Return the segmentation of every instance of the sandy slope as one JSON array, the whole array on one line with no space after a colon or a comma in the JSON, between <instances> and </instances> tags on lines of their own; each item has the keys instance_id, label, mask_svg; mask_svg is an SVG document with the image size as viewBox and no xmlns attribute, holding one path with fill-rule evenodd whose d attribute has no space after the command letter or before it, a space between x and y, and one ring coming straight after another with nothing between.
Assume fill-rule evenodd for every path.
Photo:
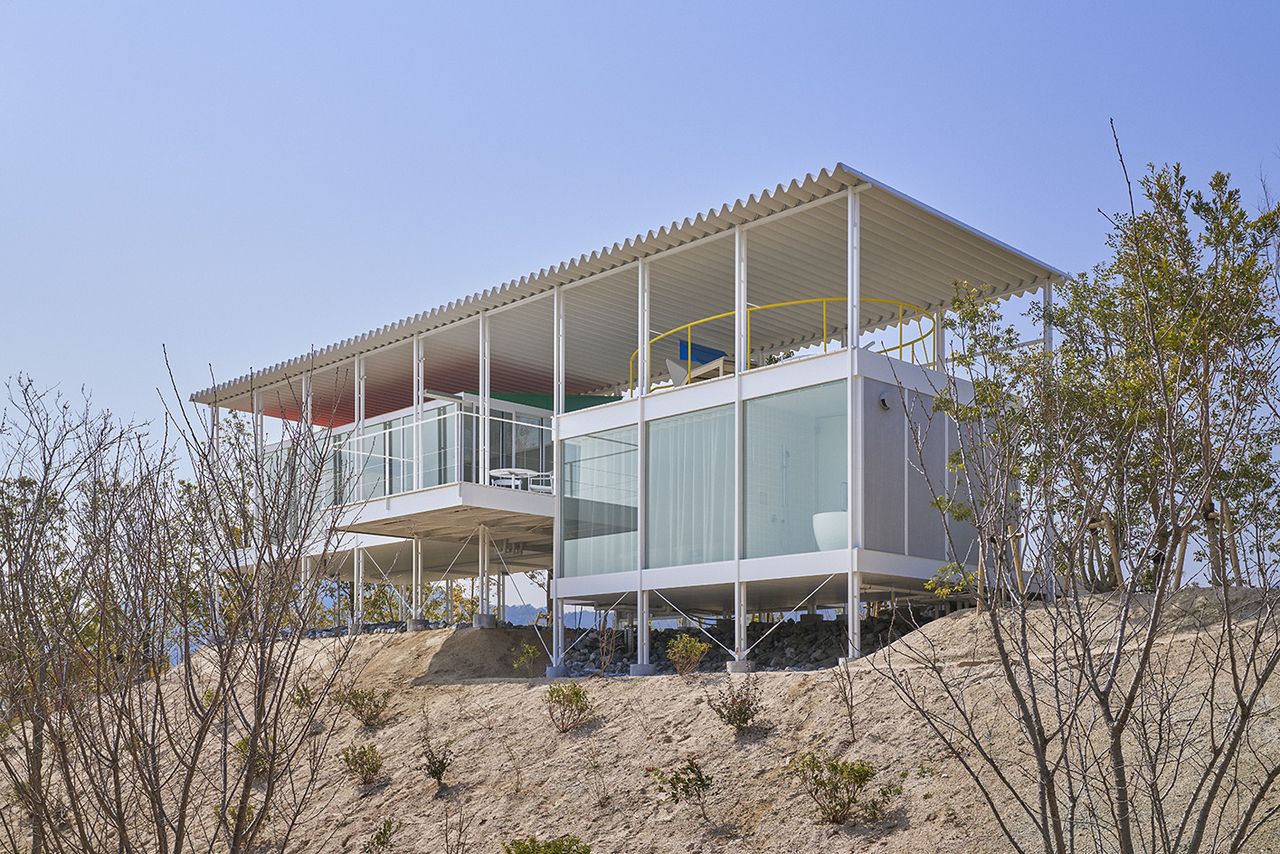
<instances>
[{"instance_id":1,"label":"sandy slope","mask_svg":"<svg viewBox=\"0 0 1280 854\"><path fill-rule=\"evenodd\" d=\"M828 672L761 674L768 729L738 740L707 706L703 695L718 679L707 676L692 684L673 676L586 680L600 711L598 724L563 736L553 731L541 703L545 680L511 678L510 656L524 634L504 631L448 630L421 634L360 638L352 659L362 666L360 685L393 690L394 718L375 732L365 732L343 715L335 719L334 751L353 741L374 741L388 758L385 783L363 791L345 779L334 762L321 789L330 800L321 816L305 824L290 846L299 851L355 851L385 815L404 822L397 838L401 850L442 851L441 827L444 805L422 770L416 747L427 713L438 738L449 740L456 755L447 798L472 818L473 852L500 852L501 842L520 835L573 833L592 843L596 852L972 851L989 851L1000 847L968 781L918 725L897 708L891 692L864 663L857 668L866 699L860 712L864 727L854 748ZM817 748L865 758L882 768L885 781L900 781L905 791L888 817L871 827L834 828L817 822L811 804L782 768L796 752ZM717 783L709 805L714 824L708 826L692 808L665 803L644 769L672 766L695 754Z\"/></svg>"},{"instance_id":2,"label":"sandy slope","mask_svg":"<svg viewBox=\"0 0 1280 854\"><path fill-rule=\"evenodd\" d=\"M518 836L572 833L591 843L595 852L998 852L1008 847L971 781L865 660L854 665L861 697L858 740L853 742L828 671L760 674L767 725L762 732L740 739L717 719L704 698L724 677L703 676L691 683L672 676L584 680L600 711L595 724L562 736L550 726L542 701L546 680L514 677L510 662L520 644L533 639L527 630L465 630L359 638L352 657L360 684L392 691L394 718L374 732L363 731L343 713L333 716L333 752L354 741L374 741L387 757L386 782L362 791L331 761L320 790L328 801L302 825L290 848L299 851L356 851L386 815L404 823L397 836L398 851L443 851L441 825L445 801L472 819L470 852L500 852L502 842ZM881 782L899 782L905 790L886 818L868 827L836 827L819 823L809 800L783 768L792 755L811 748L869 760L881 769ZM987 631L971 611L935 621L890 649L927 640L966 692L997 755L1017 756L1016 733L991 700L1001 683ZM714 823L705 823L692 807L666 803L645 770L654 766L669 768L696 754L717 785L708 805ZM428 715L437 739L449 741L456 756L445 799L423 772L417 747ZM1214 612L1211 595L1179 597L1187 617L1171 620L1165 643L1176 652ZM1275 828L1253 842L1253 851L1280 851ZM1014 828L1022 836L1031 830L1023 821Z\"/></svg>"}]
</instances>

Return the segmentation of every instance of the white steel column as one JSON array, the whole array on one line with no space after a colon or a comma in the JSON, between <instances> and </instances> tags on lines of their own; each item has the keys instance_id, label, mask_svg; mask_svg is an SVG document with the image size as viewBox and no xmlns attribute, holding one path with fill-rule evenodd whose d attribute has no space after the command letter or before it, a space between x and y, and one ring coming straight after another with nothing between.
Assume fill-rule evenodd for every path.
<instances>
[{"instance_id":1,"label":"white steel column","mask_svg":"<svg viewBox=\"0 0 1280 854\"><path fill-rule=\"evenodd\" d=\"M637 653L638 663L643 669L651 666L650 655L650 596L649 591L641 589L639 593L637 603Z\"/></svg>"},{"instance_id":2,"label":"white steel column","mask_svg":"<svg viewBox=\"0 0 1280 854\"><path fill-rule=\"evenodd\" d=\"M649 271L647 262L642 258L637 265L638 278L637 307L637 358L635 395L644 395L648 393L651 373L649 363L650 358L649 301Z\"/></svg>"},{"instance_id":3,"label":"white steel column","mask_svg":"<svg viewBox=\"0 0 1280 854\"><path fill-rule=\"evenodd\" d=\"M507 576L500 568L496 574L496 620L500 623L505 622L506 618L506 592Z\"/></svg>"},{"instance_id":4,"label":"white steel column","mask_svg":"<svg viewBox=\"0 0 1280 854\"><path fill-rule=\"evenodd\" d=\"M454 591L455 587L453 578L445 580L445 618L447 623L452 626L454 622Z\"/></svg>"},{"instance_id":5,"label":"white steel column","mask_svg":"<svg viewBox=\"0 0 1280 854\"><path fill-rule=\"evenodd\" d=\"M422 489L423 483L421 438L424 389L425 384L423 348L421 334L415 334L412 342L413 354L413 399L412 437L409 444L412 450L412 490Z\"/></svg>"},{"instance_id":6,"label":"white steel column","mask_svg":"<svg viewBox=\"0 0 1280 854\"><path fill-rule=\"evenodd\" d=\"M255 387L251 393L251 405L252 411L251 416L255 456L260 456L263 450L264 440L263 409L260 390Z\"/></svg>"},{"instance_id":7,"label":"white steel column","mask_svg":"<svg viewBox=\"0 0 1280 854\"><path fill-rule=\"evenodd\" d=\"M366 404L365 367L363 356L357 355L354 360L355 364L355 379L354 384L355 402L355 409L354 416L358 433L363 428L366 415Z\"/></svg>"},{"instance_id":8,"label":"white steel column","mask_svg":"<svg viewBox=\"0 0 1280 854\"><path fill-rule=\"evenodd\" d=\"M847 422L848 426L847 445L849 472L847 487L847 519L848 567L846 610L847 652L849 657L855 658L861 655L860 632L860 614L861 584L859 558L863 542L864 499L863 444L864 417L863 398L863 382L860 372L859 332L861 323L860 195L851 189L847 197L847 334L850 369L848 380Z\"/></svg>"},{"instance_id":9,"label":"white steel column","mask_svg":"<svg viewBox=\"0 0 1280 854\"><path fill-rule=\"evenodd\" d=\"M312 377L309 369L301 378L300 422L307 432L310 432L313 425L314 416L313 409L313 398Z\"/></svg>"},{"instance_id":10,"label":"white steel column","mask_svg":"<svg viewBox=\"0 0 1280 854\"><path fill-rule=\"evenodd\" d=\"M946 372L946 348L944 323L946 311L945 307L941 306L934 313L933 341L934 357L933 365L935 369L942 372Z\"/></svg>"},{"instance_id":11,"label":"white steel column","mask_svg":"<svg viewBox=\"0 0 1280 854\"><path fill-rule=\"evenodd\" d=\"M745 584L742 580L741 563L743 548L744 446L744 411L742 395L742 378L749 365L747 325L748 321L746 293L747 289L747 233L740 225L735 227L734 302L735 347L734 454L734 483L733 557L735 566L734 599L734 660L731 670L747 669Z\"/></svg>"},{"instance_id":12,"label":"white steel column","mask_svg":"<svg viewBox=\"0 0 1280 854\"><path fill-rule=\"evenodd\" d=\"M552 667L548 669L548 676L557 675L564 675L563 666L563 661L565 646L564 601L558 597L553 599L553 610Z\"/></svg>"},{"instance_id":13,"label":"white steel column","mask_svg":"<svg viewBox=\"0 0 1280 854\"><path fill-rule=\"evenodd\" d=\"M490 551L492 543L488 525L479 524L478 543L479 555L477 584L479 596L479 609L473 622L476 627L492 628L495 624L492 605L490 600L491 590L490 567Z\"/></svg>"},{"instance_id":14,"label":"white steel column","mask_svg":"<svg viewBox=\"0 0 1280 854\"><path fill-rule=\"evenodd\" d=\"M563 645L563 609L560 605L557 593L558 581L563 575L563 554L562 493L564 481L562 467L562 444L559 427L560 416L565 410L565 384L566 366L565 361L566 295L561 285L556 285L553 295L553 406L552 429L553 459L553 494L556 502L553 520L553 559L548 581L551 598L551 613L547 614L552 633L552 657L550 663L551 668L559 667Z\"/></svg>"},{"instance_id":15,"label":"white steel column","mask_svg":"<svg viewBox=\"0 0 1280 854\"><path fill-rule=\"evenodd\" d=\"M364 598L364 549L358 546L354 548L353 559L352 606L353 612L351 634L358 634L363 630Z\"/></svg>"},{"instance_id":16,"label":"white steel column","mask_svg":"<svg viewBox=\"0 0 1280 854\"><path fill-rule=\"evenodd\" d=\"M490 370L489 323L487 311L479 314L479 354L480 406L479 423L477 424L479 452L477 482L483 485L489 485L490 459L489 461Z\"/></svg>"},{"instance_id":17,"label":"white steel column","mask_svg":"<svg viewBox=\"0 0 1280 854\"><path fill-rule=\"evenodd\" d=\"M734 655L736 663L745 663L747 651L747 635L746 586L746 582L739 580L734 582Z\"/></svg>"},{"instance_id":18,"label":"white steel column","mask_svg":"<svg viewBox=\"0 0 1280 854\"><path fill-rule=\"evenodd\" d=\"M644 582L647 528L646 503L646 470L647 448L645 417L645 400L649 391L650 370L649 365L649 270L647 262L641 258L637 266L637 372L635 393L638 394L636 432L637 461L636 478L637 502L636 519L637 619L638 623L637 660L630 670L632 675L651 675L654 671L649 658L649 594Z\"/></svg>"},{"instance_id":19,"label":"white steel column","mask_svg":"<svg viewBox=\"0 0 1280 854\"><path fill-rule=\"evenodd\" d=\"M415 536L411 541L411 617L415 620L422 619L423 608L421 575L422 571L421 539Z\"/></svg>"}]
</instances>

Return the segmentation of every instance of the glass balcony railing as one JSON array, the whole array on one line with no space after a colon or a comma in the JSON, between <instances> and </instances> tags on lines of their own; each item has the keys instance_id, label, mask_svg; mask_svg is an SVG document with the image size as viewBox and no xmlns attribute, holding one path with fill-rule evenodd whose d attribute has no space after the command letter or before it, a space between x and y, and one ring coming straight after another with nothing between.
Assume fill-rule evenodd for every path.
<instances>
[{"instance_id":1,"label":"glass balcony railing","mask_svg":"<svg viewBox=\"0 0 1280 854\"><path fill-rule=\"evenodd\" d=\"M554 491L551 418L492 409L487 420L488 440L487 459L482 459L481 437L487 425L480 414L454 404L429 411L415 420L412 414L389 418L355 431L335 432L331 437L334 447L328 463L333 504L354 503L456 482L482 483L487 472L489 484L550 494Z\"/></svg>"}]
</instances>

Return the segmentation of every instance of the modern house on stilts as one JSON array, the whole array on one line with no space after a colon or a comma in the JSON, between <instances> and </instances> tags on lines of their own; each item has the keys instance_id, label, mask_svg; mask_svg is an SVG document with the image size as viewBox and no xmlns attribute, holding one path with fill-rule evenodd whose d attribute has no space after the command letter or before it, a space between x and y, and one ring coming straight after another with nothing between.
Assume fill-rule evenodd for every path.
<instances>
[{"instance_id":1,"label":"modern house on stilts","mask_svg":"<svg viewBox=\"0 0 1280 854\"><path fill-rule=\"evenodd\" d=\"M341 576L360 590L371 579L402 586L414 617L434 583L478 578L481 626L503 619L506 573L552 570L552 673L564 660L566 605L615 610L638 627L634 673L651 672L649 625L656 618L733 619L736 667L749 663L748 617L812 606L846 614L848 654L858 656L863 604L896 594L917 596L946 558L942 528L908 426L925 411L948 363L941 320L958 280L984 284L999 298L1040 291L1047 302L1063 273L844 165L838 166L197 393L194 402L264 418L305 419L322 412L335 440L333 470L347 474L332 500L352 533ZM925 470L944 480L954 428L931 430L923 452Z\"/></svg>"}]
</instances>

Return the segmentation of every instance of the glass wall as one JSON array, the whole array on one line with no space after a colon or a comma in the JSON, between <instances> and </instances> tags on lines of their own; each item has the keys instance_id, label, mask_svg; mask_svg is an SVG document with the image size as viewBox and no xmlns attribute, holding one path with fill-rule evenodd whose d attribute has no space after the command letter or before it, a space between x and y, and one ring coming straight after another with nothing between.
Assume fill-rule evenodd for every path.
<instances>
[{"instance_id":1,"label":"glass wall","mask_svg":"<svg viewBox=\"0 0 1280 854\"><path fill-rule=\"evenodd\" d=\"M638 448L636 427L629 426L563 441L562 450L561 505L563 574L568 577L632 570L637 568Z\"/></svg>"},{"instance_id":2,"label":"glass wall","mask_svg":"<svg viewBox=\"0 0 1280 854\"><path fill-rule=\"evenodd\" d=\"M847 547L847 513L848 477L846 383L841 381L745 401L744 534L744 558L803 553Z\"/></svg>"},{"instance_id":3,"label":"glass wall","mask_svg":"<svg viewBox=\"0 0 1280 854\"><path fill-rule=\"evenodd\" d=\"M734 491L734 415L732 406L721 407L658 420L648 423L646 529L646 565L652 567L674 566L734 559L733 495Z\"/></svg>"}]
</instances>

